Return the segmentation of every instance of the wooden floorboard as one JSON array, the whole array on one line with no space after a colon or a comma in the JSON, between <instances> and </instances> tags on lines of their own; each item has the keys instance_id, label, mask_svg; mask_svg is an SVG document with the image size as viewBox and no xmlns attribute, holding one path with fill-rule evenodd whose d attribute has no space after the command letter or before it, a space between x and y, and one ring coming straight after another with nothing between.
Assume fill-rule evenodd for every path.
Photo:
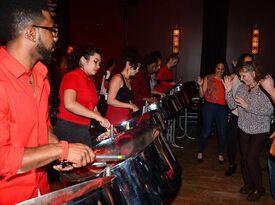
<instances>
[{"instance_id":1,"label":"wooden floorboard","mask_svg":"<svg viewBox=\"0 0 275 205\"><path fill-rule=\"evenodd\" d=\"M219 164L217 160L217 139L213 133L210 137L204 154L204 159L203 163L198 163L196 159L197 149L197 139L199 132L199 128L193 125L188 127L188 133L191 137L195 137L195 140L191 140L185 137L176 140L177 144L183 146L185 149L173 148L172 149L178 161L182 168L181 186L174 199L168 204L175 205L240 205L251 204L251 202L247 201L246 196L239 193L239 189L243 184L239 164L235 175L229 177L223 175L227 167L227 162L223 165ZM268 176L265 157L267 149L262 153L261 162L263 173L263 183L267 193L257 202L254 204L265 204L263 205L275 204L275 201L270 197ZM181 130L177 130L177 135L183 134ZM239 162L239 155L238 157L238 164Z\"/></svg>"}]
</instances>

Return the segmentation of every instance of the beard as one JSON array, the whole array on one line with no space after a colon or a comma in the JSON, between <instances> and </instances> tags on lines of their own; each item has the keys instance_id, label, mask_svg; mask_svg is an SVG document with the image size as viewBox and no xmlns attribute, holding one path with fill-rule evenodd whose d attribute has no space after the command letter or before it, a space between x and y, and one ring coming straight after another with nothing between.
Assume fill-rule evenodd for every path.
<instances>
[{"instance_id":1,"label":"beard","mask_svg":"<svg viewBox=\"0 0 275 205\"><path fill-rule=\"evenodd\" d=\"M50 48L46 48L45 44L42 41L39 35L38 42L38 46L37 44L38 52L38 53L45 62L50 64L52 60L52 50L54 49Z\"/></svg>"}]
</instances>

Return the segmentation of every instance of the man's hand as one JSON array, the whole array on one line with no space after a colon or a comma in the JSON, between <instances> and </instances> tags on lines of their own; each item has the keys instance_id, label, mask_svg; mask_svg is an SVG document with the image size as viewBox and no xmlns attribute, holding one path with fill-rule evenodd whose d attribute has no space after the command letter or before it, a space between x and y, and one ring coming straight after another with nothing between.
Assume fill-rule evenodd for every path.
<instances>
[{"instance_id":1,"label":"man's hand","mask_svg":"<svg viewBox=\"0 0 275 205\"><path fill-rule=\"evenodd\" d=\"M67 161L71 163L74 168L82 167L87 165L88 164L93 162L95 158L95 154L94 153L90 147L86 145L78 143L69 143L69 151Z\"/></svg>"}]
</instances>

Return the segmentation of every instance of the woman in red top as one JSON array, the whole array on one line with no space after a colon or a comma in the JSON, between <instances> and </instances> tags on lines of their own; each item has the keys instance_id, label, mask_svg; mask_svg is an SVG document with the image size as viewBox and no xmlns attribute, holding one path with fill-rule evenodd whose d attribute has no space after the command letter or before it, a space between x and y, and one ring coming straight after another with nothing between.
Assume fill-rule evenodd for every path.
<instances>
[{"instance_id":1,"label":"woman in red top","mask_svg":"<svg viewBox=\"0 0 275 205\"><path fill-rule=\"evenodd\" d=\"M121 73L114 75L110 82L107 102L108 106L106 114L106 118L110 120L113 125L117 125L124 121L125 121L131 118L131 111L137 111L138 107L132 103L134 92L133 94L131 83L131 77L135 76L139 71L139 67L140 65L139 60L139 56L136 50L132 49L125 49L122 54L122 64L124 68Z\"/></svg>"},{"instance_id":2,"label":"woman in red top","mask_svg":"<svg viewBox=\"0 0 275 205\"><path fill-rule=\"evenodd\" d=\"M79 142L91 146L92 138L89 131L89 127L91 119L94 119L100 123L104 128L109 128L110 124L108 120L100 115L96 107L98 100L96 89L92 78L91 77L96 74L100 67L101 59L101 55L99 50L91 45L86 47L80 47L74 51L69 60L68 67L70 72L65 75L62 80L59 93L60 97L60 102L58 119L54 131L59 139L66 140L70 142Z\"/></svg>"},{"instance_id":3,"label":"woman in red top","mask_svg":"<svg viewBox=\"0 0 275 205\"><path fill-rule=\"evenodd\" d=\"M202 108L202 127L200 136L199 140L198 153L197 159L202 163L204 147L207 141L208 137L211 132L213 123L216 122L219 137L218 150L218 160L220 164L224 163L224 158L223 158L225 138L226 134L227 120L227 107L225 101L225 90L222 81L224 75L227 74L228 68L225 62L220 61L216 64L215 69L215 73L205 76L204 79L198 76L199 91L200 97L204 97L205 101Z\"/></svg>"}]
</instances>

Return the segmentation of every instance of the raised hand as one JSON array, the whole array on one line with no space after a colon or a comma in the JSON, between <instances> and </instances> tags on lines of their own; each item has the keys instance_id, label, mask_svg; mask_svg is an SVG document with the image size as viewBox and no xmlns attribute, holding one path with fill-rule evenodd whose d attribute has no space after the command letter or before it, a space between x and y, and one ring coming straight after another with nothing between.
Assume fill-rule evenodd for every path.
<instances>
[{"instance_id":1,"label":"raised hand","mask_svg":"<svg viewBox=\"0 0 275 205\"><path fill-rule=\"evenodd\" d=\"M197 82L199 86L202 86L203 82L203 78L202 78L199 76L198 75Z\"/></svg>"},{"instance_id":2,"label":"raised hand","mask_svg":"<svg viewBox=\"0 0 275 205\"><path fill-rule=\"evenodd\" d=\"M228 92L232 90L232 86L233 82L232 84L232 78L229 76L225 76L223 80L222 81L223 84L226 92Z\"/></svg>"},{"instance_id":3,"label":"raised hand","mask_svg":"<svg viewBox=\"0 0 275 205\"><path fill-rule=\"evenodd\" d=\"M262 80L261 78L260 83L263 88L269 93L273 90L274 90L274 82L273 78L269 75L266 75Z\"/></svg>"}]
</instances>

